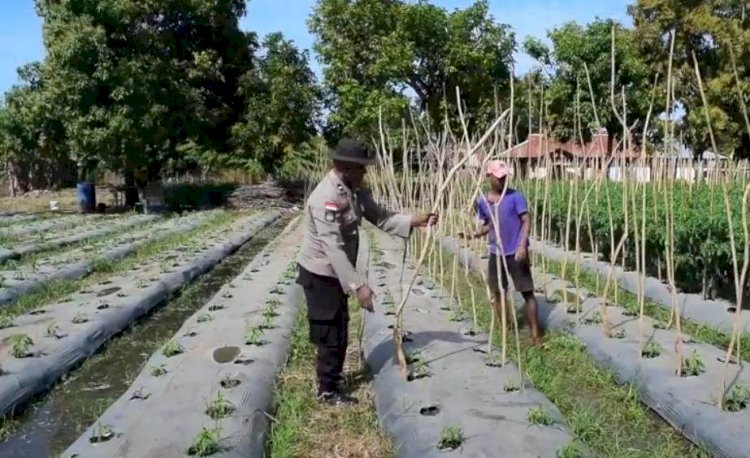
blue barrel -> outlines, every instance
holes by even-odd
[[[77,185],[77,198],[81,211],[85,213],[90,213],[94,211],[96,207],[95,185],[92,183],[83,182],[79,182]]]

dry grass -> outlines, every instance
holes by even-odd
[[[357,332],[362,315],[358,306],[350,305],[350,343],[344,368],[352,395],[360,401],[359,405],[351,407],[338,407],[319,405],[316,400],[315,359],[315,347],[308,342],[308,329],[304,311],[300,313],[292,340],[292,351],[289,366],[280,374],[277,391],[277,410],[268,445],[268,456],[275,458],[338,458],[384,458],[394,456],[393,445],[389,437],[383,433],[379,426],[372,399],[371,378],[366,369],[360,368],[356,345]]]
[[[13,212],[31,213],[46,212],[50,211],[50,201],[58,201],[60,212],[75,212],[79,209],[76,197],[76,189],[64,189],[59,191],[51,191],[33,192],[17,197],[4,197],[0,198],[0,207],[2,211]],[[102,193],[97,192],[97,197],[105,197]]]

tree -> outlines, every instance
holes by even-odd
[[[478,1],[468,8],[451,12],[423,1],[413,3],[395,0],[318,0],[309,24],[311,31],[316,37],[315,47],[323,64],[328,107],[330,111],[327,128],[331,139],[346,133],[367,137],[378,134],[381,112],[387,126],[398,126],[410,107],[409,95],[414,95],[417,109],[427,114],[434,125],[441,125],[447,113],[449,120],[455,120],[457,115],[456,87],[460,88],[463,102],[470,123],[485,122],[494,114],[494,87],[502,97],[507,97],[511,71],[512,53],[515,47],[514,37],[508,26],[497,23],[489,13],[487,0]]]
[[[255,69],[244,76],[240,86],[240,92],[245,98],[244,118],[231,129],[240,160],[254,164],[267,171],[273,171],[297,158],[301,148],[316,134],[316,124],[319,114],[319,92],[314,74],[310,68],[308,51],[299,51],[293,42],[285,39],[281,33],[274,33],[267,36],[263,43],[263,56],[259,58]]]
[[[712,147],[704,107],[694,67],[693,54],[697,59],[707,100],[709,117],[719,152],[741,158],[750,156],[750,134],[744,118],[740,95],[747,101],[750,77],[750,19],[747,15],[745,1],[735,0],[716,0],[679,2],[671,0],[639,0],[628,9],[634,21],[639,45],[650,66],[663,75],[667,75],[671,59],[675,98],[685,110],[685,118],[682,124],[686,140],[697,155]],[[733,60],[736,64],[739,81],[739,86],[735,79]],[[674,53],[670,52],[674,35]]]
[[[43,69],[44,78],[55,102],[64,111],[65,127],[72,156],[79,165],[93,163],[125,174],[131,181],[137,172],[147,172],[151,179],[159,179],[165,166],[187,167],[180,154],[180,146],[190,142],[208,150],[224,150],[228,148],[229,129],[241,114],[243,100],[237,96],[237,82],[251,64],[253,36],[239,31],[238,19],[244,12],[244,2],[239,0],[210,1],[206,0],[79,0],[72,2],[38,0],[37,5],[44,22],[44,34],[47,56]]]
[[[3,156],[2,162],[11,195],[38,189],[50,188],[70,183],[75,177],[75,165],[69,160],[62,115],[51,99],[41,79],[39,63],[33,63],[19,69],[19,75],[24,84],[13,88],[6,94],[3,106],[0,110],[0,152]]]
[[[637,47],[635,33],[615,21],[598,19],[584,27],[572,21],[548,33],[553,49],[548,49],[540,40],[531,38],[525,41],[524,50],[539,62],[547,73],[545,84],[545,109],[547,126],[555,137],[561,139],[589,140],[591,134],[600,128],[605,128],[610,134],[609,151],[613,148],[612,139],[616,136],[622,137],[624,130],[618,115],[624,119],[629,126],[637,122],[634,134],[642,133],[650,105],[654,86],[654,74],[643,59]],[[614,68],[614,109],[613,104],[612,67],[612,38],[613,30],[615,59]],[[655,113],[659,113],[660,106],[655,106]],[[623,92],[627,103],[623,107]]]
[[[394,56],[403,50],[391,32],[397,28],[401,2],[394,0],[321,0],[316,5],[309,22],[310,31],[316,36],[315,49],[323,66],[326,106],[329,112],[325,129],[326,137],[332,142],[343,135],[376,135],[381,109],[387,123],[406,114],[409,104],[408,100],[401,92],[397,75],[402,72],[394,66]]]

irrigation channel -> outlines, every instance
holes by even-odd
[[[290,339],[302,296],[301,288],[293,282],[296,271],[294,260],[300,246],[302,227],[295,218],[285,230],[246,266],[242,273],[224,285],[216,295],[186,321],[169,342],[151,355],[146,365],[130,386],[64,453],[64,457],[168,457],[189,455],[206,456],[212,455],[262,457],[265,439],[270,421],[266,413],[272,410],[276,376],[286,362],[290,348]]]
[[[222,286],[239,273],[252,258],[280,233],[290,218],[285,216],[261,231],[237,251],[224,259],[213,269],[145,315],[106,345],[104,349],[89,359],[46,394],[35,400],[7,423],[12,432],[7,440],[0,443],[0,457],[9,458],[56,456],[60,454],[120,396],[126,392],[136,374],[143,368],[150,355],[171,337],[195,311],[201,308]]]

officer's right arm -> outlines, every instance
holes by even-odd
[[[340,231],[339,218],[338,213],[332,222],[326,219],[326,211],[323,205],[310,205],[311,218],[315,226],[316,232],[326,255],[341,284],[343,289],[349,293],[355,293],[361,286],[365,285],[364,279],[357,271],[348,258],[344,248],[344,241]]]

